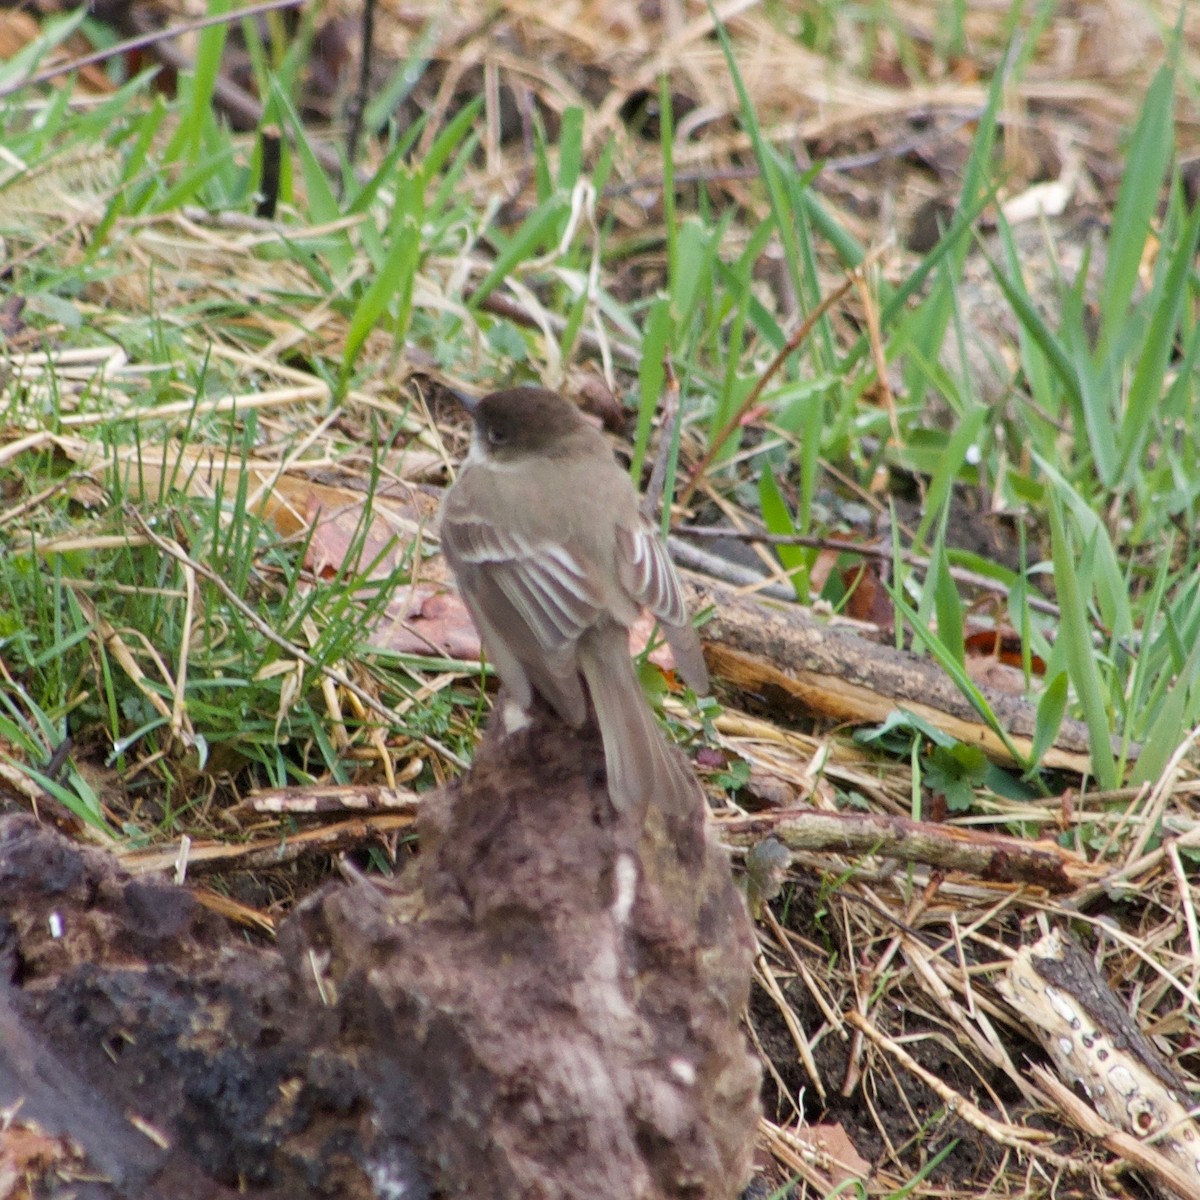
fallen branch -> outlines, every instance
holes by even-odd
[[[932,661],[864,638],[844,628],[824,623],[798,606],[747,598],[719,586],[687,583],[689,606],[694,612],[710,607],[713,615],[700,631],[711,673],[739,691],[766,697],[773,705],[786,709],[788,702],[840,722],[871,724],[881,722],[899,707],[912,712],[963,743],[979,746],[990,758],[1005,763],[1014,762],[1002,739],[988,726],[952,682]],[[993,712],[1020,754],[1031,754],[1037,714],[1036,705],[1023,698],[982,689]],[[1089,737],[1085,724],[1064,718],[1055,741],[1042,758],[1041,766],[1084,774],[1090,771]],[[1135,760],[1138,747],[1131,746],[1128,757]]]
[[[836,813],[807,809],[735,818],[718,822],[722,839],[731,846],[748,848],[772,836],[793,852],[832,852],[855,855],[878,855],[906,862],[917,862],[947,871],[963,871],[991,883],[1036,885],[1053,894],[1065,894],[1096,878],[1101,870],[1050,841],[1036,842],[949,825],[921,822],[886,814]]]
[[[317,854],[331,855],[349,852],[377,842],[383,835],[412,827],[416,816],[408,813],[387,813],[368,817],[362,817],[285,836],[259,840],[241,845],[218,842],[182,842],[163,848],[130,851],[118,856],[121,866],[131,874],[138,875],[162,871],[173,871],[180,882],[186,873],[207,873],[230,870],[260,870],[275,867]]]

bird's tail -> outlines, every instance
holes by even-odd
[[[685,814],[703,802],[701,789],[678,750],[668,743],[645,698],[628,653],[627,634],[623,627],[613,624],[590,630],[579,643],[579,667],[586,681],[602,735],[610,796],[617,810],[638,813],[653,804],[670,814]]]

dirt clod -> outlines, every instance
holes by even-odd
[[[69,1186],[78,1197],[256,1196],[734,1197],[747,1177],[756,1118],[759,1072],[737,1023],[747,1000],[752,944],[750,925],[723,853],[705,836],[700,800],[683,829],[652,815],[644,829],[616,815],[603,789],[603,755],[593,731],[571,735],[541,715],[516,738],[488,737],[470,776],[426,801],[421,823],[422,855],[395,887],[332,884],[306,901],[281,929],[278,950],[249,948],[179,887],[127,877],[109,855],[77,847],[26,816],[0,820],[0,954],[0,1106],[23,1100],[20,1118],[82,1150],[86,1167]],[[64,1185],[47,1173],[44,1195],[67,1195]]]

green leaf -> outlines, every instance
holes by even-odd
[[[674,137],[673,110],[669,75],[665,71],[659,76],[660,147],[663,182],[662,194],[663,222],[667,244],[667,280],[674,280],[678,273],[678,253],[677,248],[678,230],[675,209],[676,204],[674,158]]]
[[[440,173],[448,160],[471,135],[483,104],[483,97],[476,97],[463,106],[438,134],[420,166],[426,179],[433,179]]]
[[[983,785],[996,795],[1016,801],[1026,801],[1046,796],[1045,786],[1037,787],[1022,780],[993,762],[989,761],[984,776]]]
[[[762,133],[753,104],[736,59],[729,36],[712,0],[705,0],[738,98],[740,115],[750,139],[754,155],[766,189],[774,227],[782,243],[784,261],[795,294],[799,296],[805,293],[799,273],[801,254],[792,213],[789,207],[783,177],[787,170]]]
[[[957,303],[955,293],[969,247],[968,239],[956,233],[957,220],[942,240],[946,247],[941,270],[932,285],[929,294],[905,321],[905,340],[916,352],[904,359],[904,384],[908,394],[920,398],[925,392],[929,379],[923,364],[938,362],[948,327]],[[988,183],[992,170],[992,153],[1004,89],[1015,85],[1017,71],[1011,47],[1005,67],[995,72],[989,84],[986,102],[979,121],[964,175],[958,208],[960,215],[980,202],[995,186]]]
[[[528,349],[524,337],[519,329],[508,321],[498,321],[486,332],[486,339],[489,346],[499,357],[511,359],[516,362],[524,362],[528,356]]]
[[[437,46],[442,31],[440,22],[436,17],[428,20],[417,37],[409,40],[407,57],[396,66],[381,87],[373,91],[373,98],[367,107],[363,124],[366,130],[377,129],[396,114],[422,77]]]
[[[299,158],[310,218],[316,225],[334,223],[342,214],[339,202],[329,183],[326,173],[313,150],[304,125],[289,98],[281,91],[276,82],[272,89],[271,100],[278,105],[284,120],[293,133],[295,152]],[[338,256],[344,260],[334,264],[339,275],[345,270],[352,255],[348,242],[339,239],[339,245],[345,247]]]
[[[918,638],[987,725],[1001,742],[1012,759],[1024,768],[1028,765],[1007,731],[995,714],[982,691],[936,634],[922,624],[919,617],[898,587],[885,584],[899,616],[908,621]]]
[[[855,729],[853,736],[854,741],[861,745],[881,747],[889,752],[903,756],[907,755],[914,742],[924,738],[936,746],[948,747],[955,744],[955,739],[915,713],[903,708],[892,709],[880,725]]]
[[[1068,678],[1066,672],[1058,672],[1049,682],[1038,701],[1030,759],[1034,769],[1038,765],[1048,749],[1052,746],[1060,728],[1066,709],[1068,698]]]
[[[996,262],[983,251],[984,256],[995,278],[1030,342],[1043,354],[1048,365],[1078,409],[1082,410],[1082,399],[1075,366],[1061,344],[1045,324],[1029,296],[1018,269],[1014,269],[1011,276],[1002,271]]]
[[[0,63],[0,99],[23,89],[31,76],[37,73],[38,66],[46,56],[69,38],[89,15],[90,5],[78,5],[71,12],[59,17],[51,17],[42,23],[38,36],[22,47],[8,59]],[[73,91],[73,84],[59,84],[68,92]]]
[[[1114,638],[1132,636],[1135,626],[1130,604],[1129,589],[1117,558],[1117,551],[1102,518],[1094,511],[1091,503],[1072,487],[1051,461],[1035,453],[1032,457],[1052,485],[1054,494],[1068,507],[1081,532],[1088,553],[1095,557],[1095,592],[1102,619]]]
[[[20,773],[26,775],[45,791],[78,817],[111,839],[113,832],[105,820],[99,798],[83,776],[75,770],[70,770],[69,775],[73,788],[64,785],[30,766],[8,760]]]
[[[976,788],[984,785],[988,775],[989,760],[980,748],[955,741],[951,746],[936,746],[929,756],[924,769],[924,782],[927,787],[944,796],[950,812],[967,812],[973,805]]]
[[[797,532],[785,500],[770,469],[765,466],[760,477],[760,511],[767,529],[773,534],[790,536]],[[807,600],[809,588],[808,582],[809,552],[802,547],[789,545],[776,545],[774,549],[782,565],[788,573],[798,599],[803,603]]]
[[[1187,658],[1159,707],[1149,733],[1131,775],[1131,782],[1137,784],[1150,782],[1158,779],[1185,736],[1184,731],[1194,724],[1197,698],[1200,694],[1200,638],[1193,642]]]
[[[701,287],[708,284],[712,277],[712,263],[720,239],[711,235],[696,218],[689,218],[680,227],[676,240],[675,272],[670,283],[673,319],[677,330],[686,329],[691,322],[698,304],[697,297]]]

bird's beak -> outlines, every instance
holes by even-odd
[[[453,388],[446,387],[446,391],[452,396],[466,409],[468,413],[473,415],[479,403],[479,398],[472,396]]]

